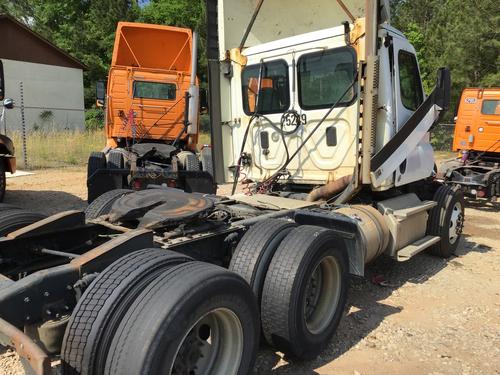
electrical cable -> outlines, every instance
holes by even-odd
[[[154,126],[156,126],[161,119],[170,112],[173,108],[177,106],[178,102],[179,103],[186,98],[183,95],[179,100],[174,103],[169,109],[162,114],[158,120],[154,123],[145,131],[143,136],[141,137],[137,143],[141,143],[144,139],[144,138]]]
[[[234,195],[236,190],[241,169],[241,161],[249,131],[254,120],[259,116],[258,113],[260,102],[260,93],[261,89],[262,75],[264,65],[264,61],[265,60],[261,59],[259,69],[258,84],[256,97],[255,104],[255,110],[246,128],[242,142],[241,149],[239,155],[238,162],[235,168],[233,175],[233,183],[231,195]]]
[[[357,73],[354,77],[352,82],[347,88],[344,92],[339,98],[329,109],[307,137],[303,141],[292,155],[282,167],[277,170],[274,174],[262,182],[261,185],[268,186],[272,186],[277,178],[282,174],[282,172],[299,153],[304,146],[319,128],[324,122],[331,113],[338,105],[344,97],[352,88],[357,81]]]

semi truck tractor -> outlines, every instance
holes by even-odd
[[[97,104],[105,109],[105,122],[106,146],[102,152],[93,152],[88,159],[88,201],[91,202],[100,195],[110,190],[123,188],[142,189],[149,184],[163,184],[188,191],[215,192],[212,174],[210,147],[205,147],[198,155],[199,115],[199,84],[196,76],[197,66],[197,39],[189,29],[139,23],[118,22],[112,59],[107,82],[98,82],[96,88]]]
[[[466,195],[470,198],[496,201],[500,193],[500,88],[466,88],[461,96],[455,121],[455,126],[453,142],[453,151],[458,152],[458,157],[444,162],[440,167],[440,177],[448,184],[452,186],[459,186]]]
[[[62,374],[249,374],[253,368],[260,340],[295,360],[317,358],[342,322],[351,276],[364,277],[366,266],[382,255],[403,262],[424,251],[443,258],[452,256],[460,241],[464,219],[464,199],[460,190],[435,181],[433,154],[428,132],[449,106],[450,75],[445,67],[437,72],[436,88],[427,96],[422,88],[415,50],[401,32],[391,26],[388,1],[346,1],[208,0],[206,4],[210,110],[216,183],[242,183],[243,192],[223,195],[191,193],[161,185],[135,192],[123,191],[95,199],[85,212],[63,212],[6,235],[0,242],[2,284],[0,288],[0,342],[15,348],[25,364],[37,374],[50,374],[52,359],[61,359]]]

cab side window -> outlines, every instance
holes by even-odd
[[[415,111],[423,101],[422,87],[417,62],[415,55],[406,51],[400,50],[398,55],[399,73],[401,100],[404,106],[411,111]]]

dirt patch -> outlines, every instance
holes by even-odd
[[[314,361],[300,362],[287,359],[267,348],[261,349],[253,374],[346,374],[350,375],[369,374],[466,374],[500,374],[500,206],[476,205],[467,208],[465,231],[455,258],[445,261],[423,253],[404,263],[398,263],[383,257],[369,267],[366,278],[352,280],[348,307],[337,332],[325,350]],[[6,202],[49,214],[70,209],[83,209],[86,205],[85,169],[68,169],[61,171],[50,170],[37,172],[35,175],[9,179]],[[15,353],[8,352],[0,355],[0,374],[23,374]],[[384,286],[370,282],[374,277],[385,280]]]
[[[7,179],[7,190],[4,202],[49,215],[66,210],[83,209],[87,206],[86,201],[87,197],[86,178],[86,168],[67,168],[59,170],[53,169],[35,171],[33,175],[24,176]]]

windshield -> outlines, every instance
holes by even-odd
[[[175,100],[176,96],[176,85],[171,83],[150,82],[144,81],[134,81],[133,92],[133,97],[136,98],[152,99],[169,100]]]
[[[491,115],[500,115],[500,100],[484,100],[482,106],[482,114]]]

